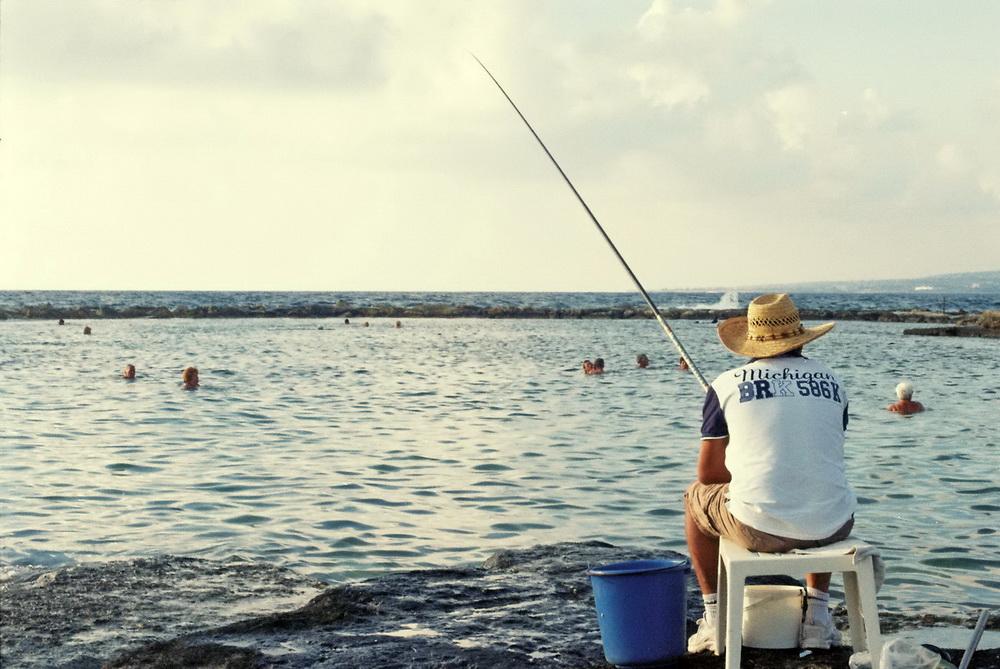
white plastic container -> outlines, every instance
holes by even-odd
[[[785,649],[798,647],[800,630],[802,622],[804,589],[797,586],[769,585],[745,585],[743,620],[743,645],[754,648],[771,649]]]

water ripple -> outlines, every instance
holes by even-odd
[[[177,552],[223,559],[235,553],[275,561],[335,580],[391,568],[476,562],[505,547],[590,539],[684,552],[683,490],[694,473],[703,392],[676,367],[676,358],[650,321],[549,321],[421,320],[398,330],[376,319],[364,330],[273,319],[261,320],[103,321],[101,338],[88,341],[87,357],[68,356],[69,334],[42,322],[3,322],[6,385],[20,389],[0,402],[0,449],[1,561],[57,562]],[[815,355],[843,373],[852,394],[847,466],[860,500],[855,534],[879,545],[889,568],[885,602],[907,610],[962,609],[996,597],[998,469],[984,455],[995,451],[998,359],[994,342],[943,339],[903,348],[899,324],[848,322],[815,344]],[[677,322],[677,333],[708,376],[733,364],[709,323]],[[884,411],[901,376],[911,379],[931,410],[903,421]],[[193,394],[178,389],[179,373],[189,363],[203,368],[203,387]],[[599,355],[608,361],[609,374],[584,378],[578,362]],[[126,358],[138,366],[139,378],[128,384],[116,378]],[[636,352],[649,353],[651,368],[635,369]]]

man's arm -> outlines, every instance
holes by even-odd
[[[702,439],[697,468],[698,482],[705,484],[727,483],[731,481],[731,475],[725,464],[725,452],[729,442],[729,437],[714,439]]]

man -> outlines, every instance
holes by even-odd
[[[907,415],[924,411],[924,406],[920,403],[912,400],[913,390],[912,385],[906,382],[901,382],[896,387],[896,393],[899,401],[894,404],[887,407],[887,410],[899,413],[902,415]]]
[[[778,552],[821,546],[846,538],[852,529],[856,498],[845,475],[844,446],[848,401],[843,384],[829,368],[802,355],[802,346],[832,330],[834,322],[810,329],[802,327],[796,307],[787,294],[765,294],[751,301],[746,317],[731,318],[718,325],[718,337],[731,352],[751,358],[749,363],[722,374],[712,382],[705,400],[697,478],[685,493],[687,542],[705,604],[705,614],[687,645],[689,652],[714,651],[717,622],[717,567],[720,535],[756,552]],[[828,612],[830,573],[807,575],[808,606],[800,644],[803,648],[826,648],[841,640]]]

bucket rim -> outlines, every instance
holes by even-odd
[[[801,585],[779,584],[745,584],[744,588],[747,593],[763,594],[768,592],[775,593],[780,593],[791,594],[794,590],[805,594],[806,587]]]
[[[617,576],[666,571],[687,570],[690,566],[690,560],[686,558],[666,558],[662,559],[637,560],[614,563],[588,569],[586,573],[591,576]]]
[[[806,588],[802,586],[797,586],[782,584],[752,584],[745,586],[744,609],[745,611],[776,602],[798,598],[798,607],[801,607],[801,603],[806,594]]]

